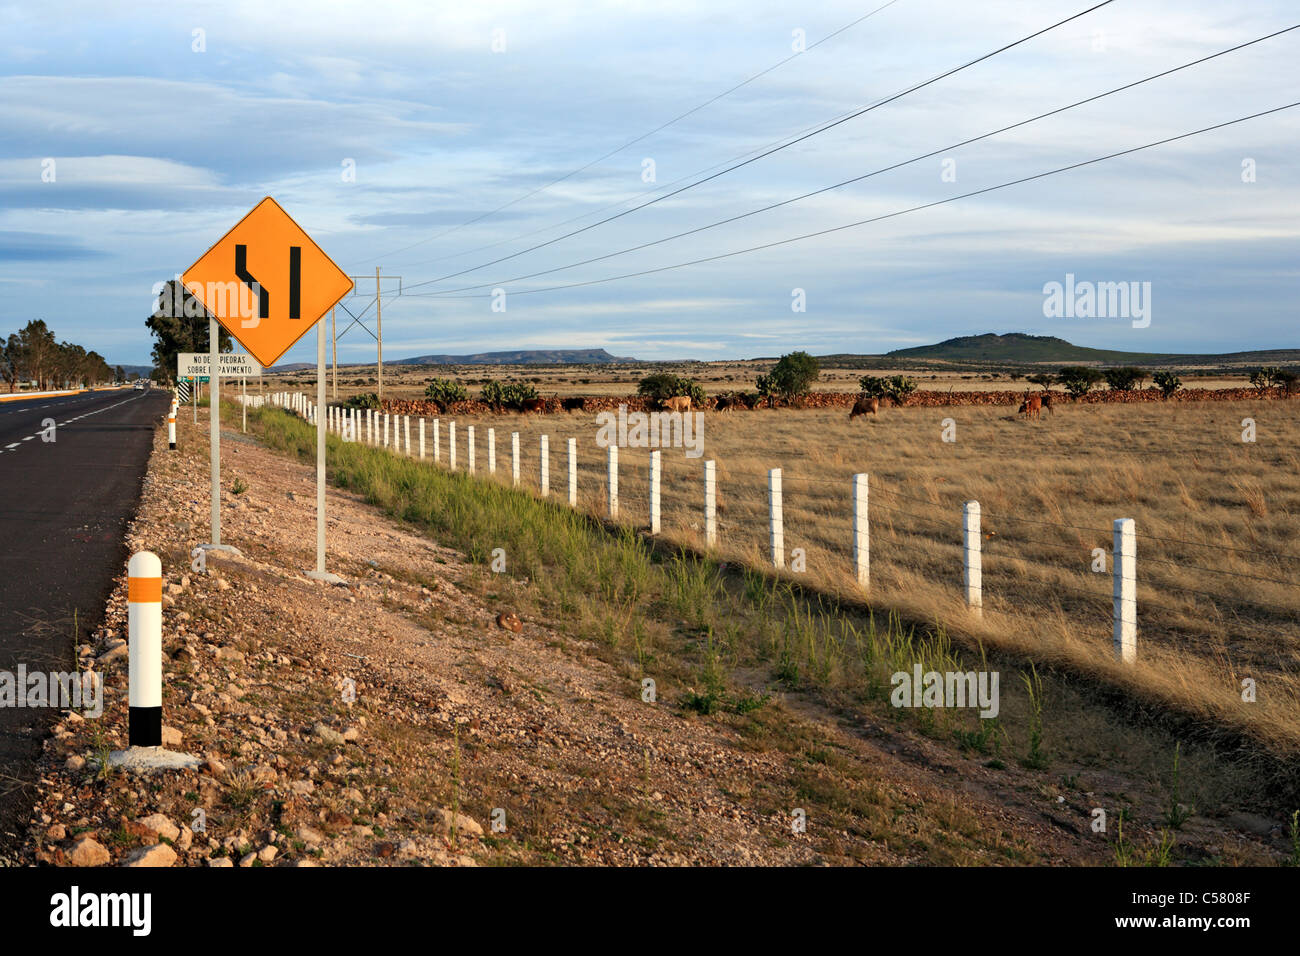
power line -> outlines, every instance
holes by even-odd
[[[966,139],[825,187],[672,235],[569,264],[497,281],[421,294],[425,296],[448,295],[461,292],[494,287],[560,272],[638,251],[699,233],[788,205],[910,165],[925,159],[969,145],[1139,86],[1300,28],[1298,24],[1270,34],[1188,62],[1141,79],[977,136]]]
[[[811,131],[687,185],[581,228],[513,253],[482,264],[436,278],[412,284],[412,288],[446,280],[518,257],[580,234],[662,201],[727,174],[870,112],[1020,45],[1109,4],[1115,0],[1103,0],[1091,7],[1030,34],[869,105]]]
[[[600,284],[645,276],[773,248],[878,222],[1030,182],[1210,132],[1300,106],[1299,100],[1284,105],[1145,144],[966,193],[907,208],[878,216],[788,238],[670,265],[603,278],[509,293],[513,296],[537,294]],[[491,298],[490,294],[471,295],[448,295],[444,298]],[[416,296],[436,295],[436,293],[415,293]]]
[[[365,261],[370,262],[406,251],[454,232],[487,218],[528,199],[537,194],[557,185],[694,114],[779,68],[792,60],[830,40],[900,1],[890,0],[808,46],[804,50],[796,52],[694,107],[558,178],[488,212],[483,213],[443,232]]]

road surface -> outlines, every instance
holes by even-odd
[[[15,673],[20,662],[29,670],[70,671],[74,658],[74,611],[77,639],[84,641],[99,621],[114,578],[128,557],[123,535],[138,503],[155,427],[168,408],[169,392],[154,389],[101,391],[61,397],[0,402],[0,622],[0,670]],[[8,855],[30,812],[22,782],[30,779],[43,734],[58,711],[0,706],[0,860]]]

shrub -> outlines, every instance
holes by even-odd
[[[372,392],[355,395],[347,399],[345,405],[350,408],[371,409],[378,409],[381,407],[377,394]]]
[[[659,401],[678,396],[689,396],[694,405],[702,406],[706,398],[705,390],[693,380],[665,372],[660,372],[648,376],[640,380],[637,391],[639,395]]]
[[[885,378],[865,376],[859,380],[859,389],[869,397],[892,399],[896,405],[904,405],[908,397],[917,387],[915,380],[905,376],[898,375]]]
[[[759,392],[769,396],[778,395],[789,401],[808,392],[813,382],[817,380],[820,374],[819,362],[807,352],[797,351],[782,356],[768,375],[759,377],[756,382]]]
[[[1029,383],[1038,385],[1048,390],[1056,381],[1056,376],[1050,373],[1034,373],[1025,377]]]
[[[1083,396],[1095,385],[1102,380],[1103,376],[1101,372],[1094,368],[1082,366],[1062,368],[1058,375],[1058,380],[1068,393],[1076,398]]]
[[[464,386],[452,380],[436,378],[430,379],[425,391],[426,397],[445,406],[457,401],[464,401],[467,397],[467,391]]]
[[[1163,398],[1167,399],[1183,386],[1177,374],[1170,371],[1158,371],[1153,376],[1153,383],[1161,390]]]
[[[1282,387],[1289,395],[1295,392],[1300,378],[1295,371],[1278,367],[1264,367],[1254,371],[1250,375],[1250,384],[1262,392],[1270,387]]]
[[[1148,372],[1144,369],[1133,367],[1119,367],[1105,370],[1103,374],[1109,389],[1113,391],[1130,391],[1140,386],[1148,376]]]

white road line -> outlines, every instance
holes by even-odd
[[[5,446],[9,449],[13,449],[18,447],[20,443],[12,443]]]

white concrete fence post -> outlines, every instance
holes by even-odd
[[[618,496],[618,446],[610,445],[607,450],[607,468],[608,502],[609,517],[617,520],[619,503]]]
[[[475,474],[476,468],[475,426],[471,425],[467,427],[467,467],[470,474]]]
[[[972,500],[964,503],[963,510],[963,577],[966,603],[976,616],[982,616],[982,556],[981,507],[978,501]]]
[[[411,457],[411,440],[410,419],[410,415],[404,415],[404,422],[405,456]]]
[[[716,526],[716,464],[714,460],[709,460],[704,463],[704,525],[706,546],[711,547],[716,544],[717,531]]]
[[[1136,535],[1134,519],[1127,518],[1113,520],[1113,632],[1115,655],[1122,662],[1128,664],[1135,663],[1137,654],[1137,590],[1136,567]]]
[[[128,566],[128,667],[129,747],[161,747],[162,663],[162,583],[160,559],[152,552],[140,551],[131,556]]]
[[[520,437],[518,432],[511,432],[512,462],[512,481],[514,486],[518,487],[520,480]]]
[[[440,419],[435,418],[433,422],[433,456],[435,464],[441,463]]]
[[[539,479],[540,493],[543,498],[549,496],[549,457],[548,436],[543,434],[540,438],[539,451]]]
[[[422,416],[419,420],[418,429],[419,453],[419,459],[425,460],[425,420]]]
[[[488,444],[488,470],[490,475],[496,474],[496,458],[495,435],[495,429],[490,427],[488,430],[488,436],[487,440]]]
[[[650,452],[649,481],[650,534],[659,534],[661,525],[660,497],[661,491],[661,455],[659,450],[654,450]]]
[[[452,420],[449,424],[448,437],[448,463],[450,470],[455,471],[456,467],[457,454],[456,437],[456,422]]]
[[[869,572],[870,568],[869,545],[868,474],[860,473],[853,475],[853,557],[857,582],[863,588],[869,587]]]
[[[783,505],[782,498],[782,469],[769,469],[768,475],[770,542],[771,559],[774,567],[780,569],[784,567]]]
[[[577,507],[577,459],[576,438],[569,438],[567,442],[568,462],[568,502],[571,507]]]

